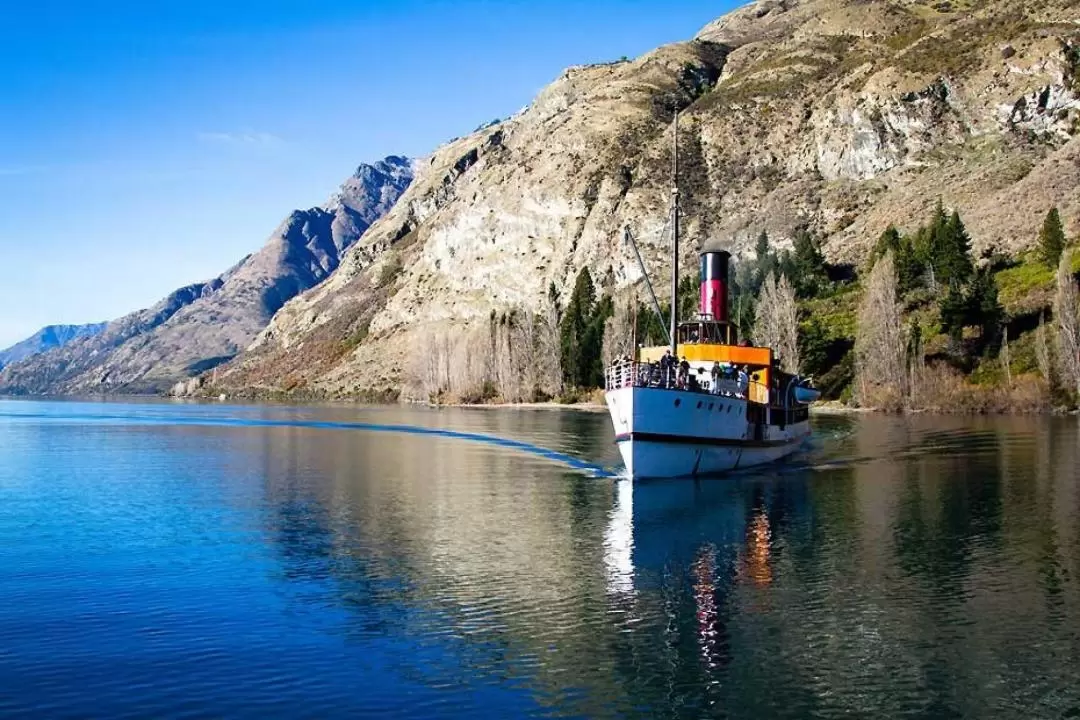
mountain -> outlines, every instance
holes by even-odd
[[[670,268],[664,230],[669,195],[673,117],[680,112],[684,260],[687,275],[696,270],[695,253],[708,244],[746,255],[763,229],[782,247],[803,227],[821,238],[831,261],[860,262],[889,223],[912,230],[941,200],[963,211],[977,253],[990,248],[1015,253],[1033,244],[1046,209],[1056,204],[1074,232],[1080,221],[1080,34],[1072,2],[1043,0],[1020,4],[1002,0],[760,0],[712,22],[689,41],[662,47],[635,60],[568,68],[520,114],[445,145],[419,164],[416,179],[394,208],[351,249],[330,279],[286,304],[248,351],[218,371],[214,386],[228,392],[305,392],[345,395],[405,386],[433,337],[459,335],[497,313],[538,308],[551,284],[566,298],[577,273],[587,266],[604,292],[620,292],[640,281],[641,273],[619,230],[633,226],[650,272],[661,278]]]
[[[344,253],[391,208],[412,180],[413,164],[406,158],[394,156],[359,168],[323,206],[291,213],[258,252],[249,256],[215,279],[178,289],[154,306],[113,321],[95,336],[77,339],[59,348],[11,365],[0,372],[0,393],[35,394],[69,394],[111,392],[159,392],[184,379],[210,369],[235,356],[255,338],[281,306],[297,294],[316,285],[336,269]]]
[[[20,361],[32,356],[60,347],[78,338],[92,336],[101,332],[106,327],[106,323],[82,325],[53,325],[43,328],[30,337],[0,352],[0,369],[12,363]]]

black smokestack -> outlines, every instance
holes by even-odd
[[[701,276],[700,283],[700,310],[701,314],[710,316],[714,320],[721,322],[728,322],[728,273],[730,253],[723,251],[709,251],[701,254],[700,259]]]

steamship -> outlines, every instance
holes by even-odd
[[[717,251],[700,254],[700,309],[696,316],[680,322],[677,303],[672,303],[668,327],[669,345],[648,347],[635,345],[634,357],[618,359],[605,373],[605,398],[627,474],[634,478],[663,478],[717,474],[779,460],[795,452],[810,436],[809,405],[819,393],[800,377],[782,371],[773,348],[752,346],[739,340],[737,326],[728,320],[729,252]],[[676,181],[672,196],[672,298],[678,295],[679,194]],[[678,178],[678,121],[676,117],[673,177]],[[661,312],[643,264],[642,269],[655,312]],[[626,238],[642,262],[632,235],[627,227]]]

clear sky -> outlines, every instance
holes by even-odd
[[[445,1],[240,0],[4,0],[0,26],[0,349],[46,325],[107,320],[149,305],[179,286],[213,277],[259,246],[291,209],[321,204],[358,163],[392,154],[425,155],[445,141],[519,109],[568,65],[632,57],[664,43],[691,38],[703,25],[738,4],[732,0]]]

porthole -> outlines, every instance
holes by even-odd
[[[727,412],[730,413],[732,408],[732,406],[727,406]]]
[[[712,411],[714,407],[714,403],[710,403],[709,408],[710,411]]]
[[[703,405],[703,402],[701,401],[700,400],[697,404],[697,409],[701,409]]]
[[[681,404],[681,399],[677,398],[674,401],[674,407],[678,408]]]

